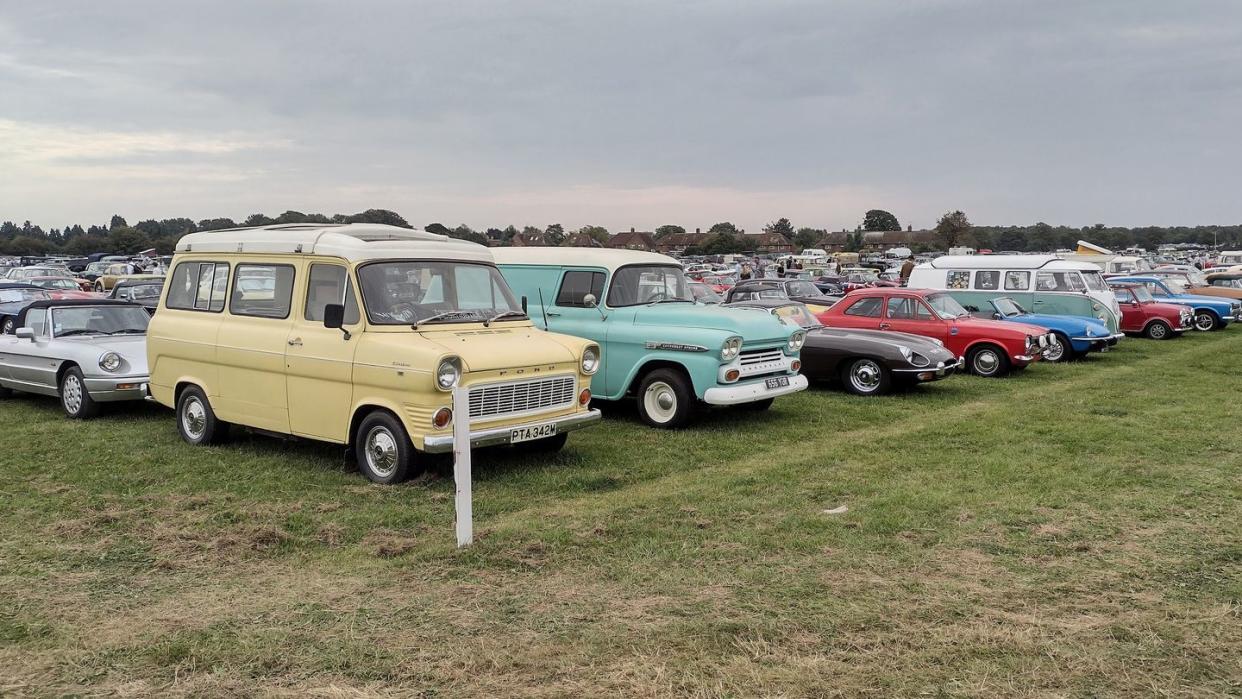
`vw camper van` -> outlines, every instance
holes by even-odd
[[[597,343],[535,328],[498,271],[487,247],[416,230],[372,224],[293,224],[189,234],[178,242],[171,272],[148,332],[150,392],[155,401],[175,409],[179,433],[192,445],[220,441],[230,424],[350,446],[362,473],[377,483],[395,483],[417,471],[421,454],[452,451],[453,388],[468,389],[470,438],[473,446],[528,442],[531,448],[560,449],[568,432],[597,422],[601,413],[589,407],[591,378],[601,364]]]
[[[1049,315],[1071,315],[1095,318],[1104,323],[1117,338],[1122,336],[1120,329],[1120,308],[1113,293],[1102,277],[1101,268],[1091,263],[1066,260],[1050,255],[974,255],[970,256],[944,256],[915,267],[908,282],[909,288],[947,289],[962,306],[985,308],[990,300],[1003,296],[1011,298],[1033,313]]]

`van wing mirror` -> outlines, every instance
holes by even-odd
[[[344,304],[328,304],[324,306],[323,323],[325,327],[338,329],[343,327],[344,321]]]

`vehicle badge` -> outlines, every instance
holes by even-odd
[[[959,331],[959,329],[955,327],[953,327],[949,329],[950,335],[957,335]]]

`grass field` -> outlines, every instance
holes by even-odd
[[[54,400],[22,396],[0,404],[0,694],[427,696],[1236,696],[1242,692],[1242,376],[1242,328],[1159,343],[1129,338],[1114,352],[1069,365],[1036,366],[1008,380],[959,377],[901,396],[867,400],[819,388],[782,400],[766,415],[718,411],[679,433],[645,429],[627,407],[610,409],[604,426],[572,435],[567,450],[549,461],[492,451],[475,454],[476,546],[454,549],[451,473],[434,474],[399,487],[374,486],[343,468],[340,448],[240,434],[222,448],[194,449],[180,442],[169,410],[145,405],[115,409],[89,424],[63,420]]]

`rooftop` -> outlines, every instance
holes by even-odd
[[[342,258],[353,261],[371,259],[415,258],[444,258],[491,262],[491,254],[485,246],[419,230],[379,224],[281,224],[256,227],[228,229],[188,234],[179,240],[176,247],[176,253],[315,254]]]

